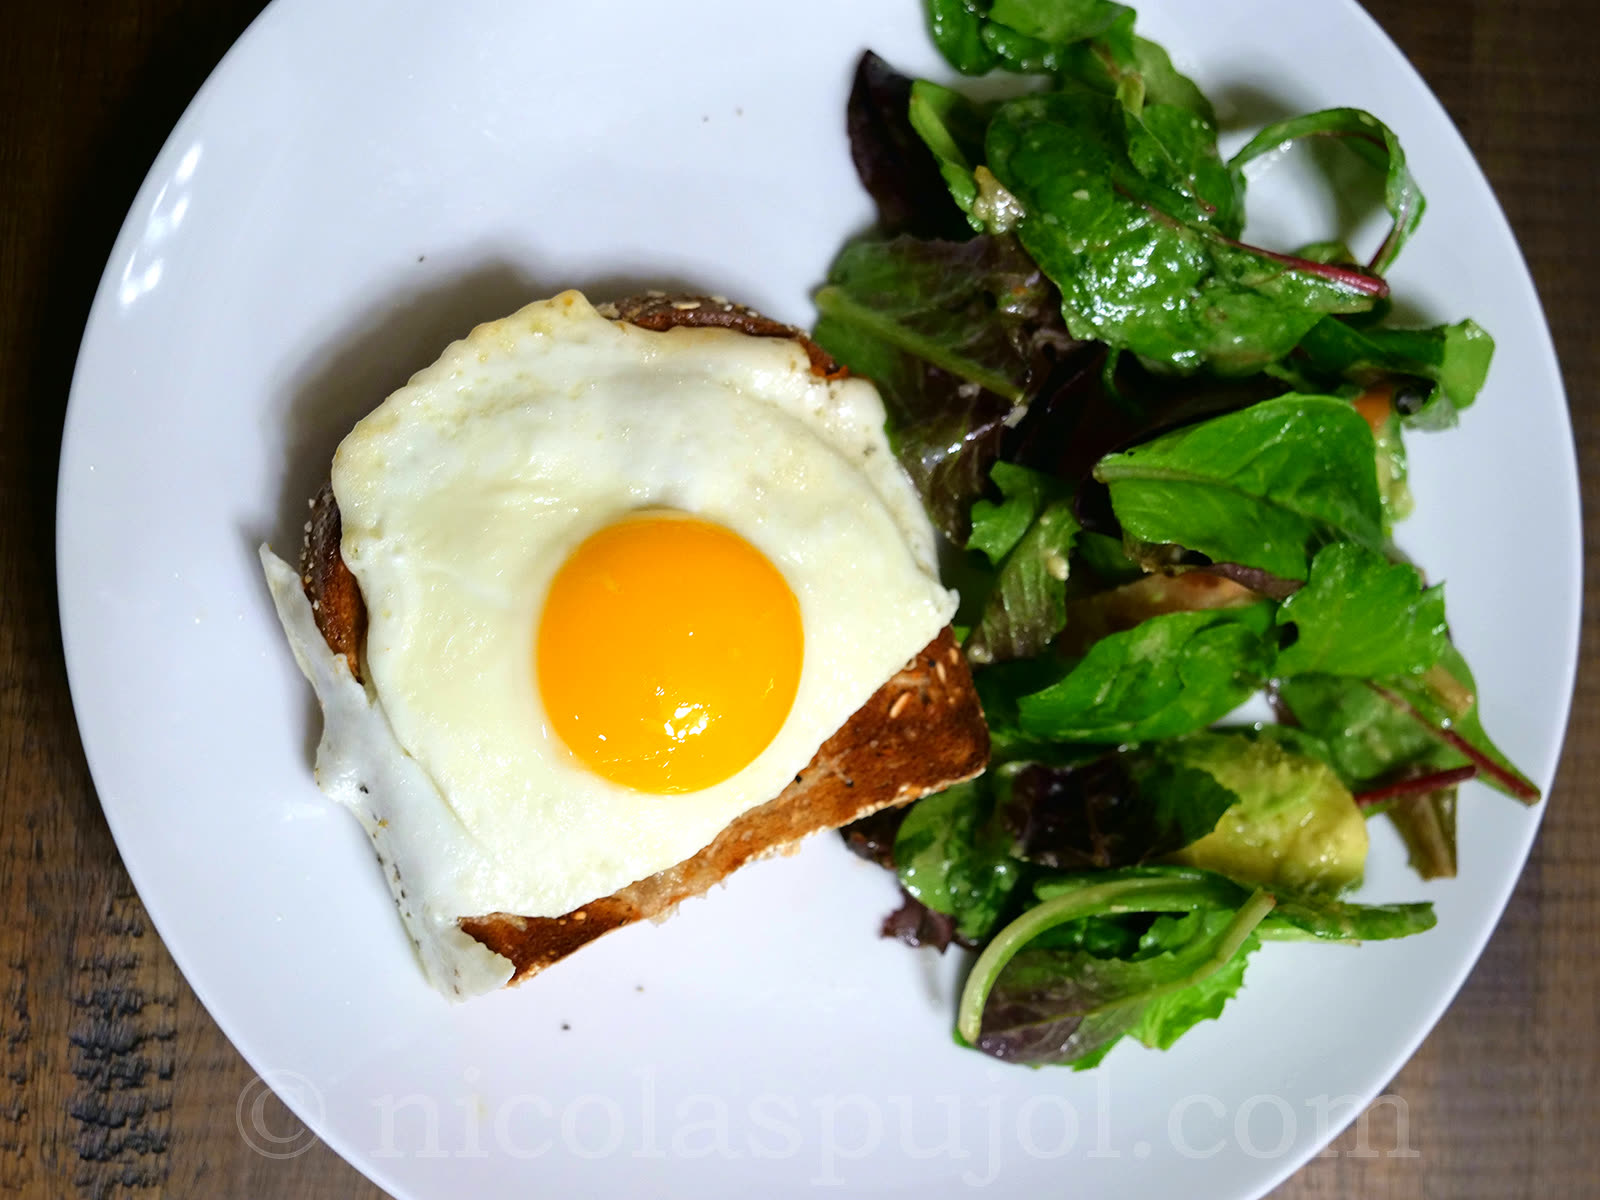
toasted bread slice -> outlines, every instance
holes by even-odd
[[[795,850],[802,839],[972,778],[985,768],[989,750],[988,732],[965,660],[948,626],[825,742],[810,763],[778,797],[735,818],[712,843],[687,860],[556,918],[493,913],[461,918],[463,932],[511,962],[513,984],[539,972],[607,932],[644,918],[663,919],[684,899],[704,892],[750,861]],[[314,499],[300,566],[301,580],[322,637],[361,680],[366,611],[356,580],[340,554],[341,517],[330,486]],[[657,331],[683,326],[718,326],[753,336],[793,338],[806,351],[813,373],[829,379],[845,373],[827,354],[800,331],[718,297],[674,297],[651,292],[599,308],[605,316]]]

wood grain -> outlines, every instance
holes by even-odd
[[[56,458],[72,360],[96,282],[119,224],[150,161],[193,91],[261,6],[258,0],[57,0],[47,5],[8,3],[0,13],[0,904],[0,1192],[29,1196],[367,1197],[381,1194],[323,1147],[280,1161],[255,1154],[236,1132],[233,1111],[252,1074],[198,1004],[149,925],[104,825],[77,738],[62,666],[53,587],[53,514]],[[1600,672],[1595,671],[1597,597],[1586,587],[1583,663],[1566,753],[1543,833],[1499,930],[1459,999],[1365,1124],[1350,1131],[1275,1194],[1285,1200],[1580,1197],[1594,1195],[1600,1176],[1600,1136],[1590,1114],[1600,1102],[1600,810],[1583,793],[1600,771]],[[1372,0],[1368,7],[1429,79],[1480,159],[1518,233],[1543,297],[1566,373],[1590,513],[1600,493],[1600,254],[1593,226],[1600,208],[1600,101],[1589,77],[1600,42],[1600,7],[1567,0]],[[1413,1157],[1395,1156],[1401,1112]],[[290,1131],[293,1118],[269,1107],[273,1131]]]

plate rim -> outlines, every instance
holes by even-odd
[[[1259,1200],[1298,1172],[1357,1119],[1432,1034],[1479,963],[1523,875],[1555,790],[1570,728],[1579,662],[1585,569],[1579,459],[1564,376],[1536,281],[1499,197],[1473,149],[1427,79],[1359,0],[1323,0],[1329,9],[1339,9],[1358,23],[1398,70],[1417,85],[1460,144],[1495,218],[1493,233],[1505,240],[1521,273],[1515,283],[1525,286],[1537,332],[1539,356],[1565,424],[1564,488],[1572,502],[1567,564],[1573,566],[1567,596],[1571,618],[1563,639],[1569,647],[1558,688],[1560,719],[1543,797],[1515,855],[1516,866],[1494,887],[1494,918],[1472,934],[1470,954],[1462,956],[1423,1020],[1404,1037],[1401,1050],[1358,1095],[1359,1103],[1344,1119],[1329,1124],[1327,1138],[1312,1142],[1304,1152],[1284,1155],[1254,1191],[1240,1194],[1239,1200]],[[97,328],[108,318],[117,285],[116,266],[139,240],[135,220],[151,193],[160,186],[163,166],[177,159],[188,128],[200,119],[212,96],[265,36],[267,28],[294,7],[292,0],[270,0],[213,66],[152,159],[112,242],[80,340],[64,415],[57,473],[54,546],[58,620],[75,721],[98,803],[142,907],[186,983],[234,1049],[264,1083],[274,1072],[261,1062],[232,1013],[214,1004],[187,947],[168,940],[162,917],[145,901],[144,868],[125,857],[122,819],[106,802],[94,751],[78,714],[83,710],[79,698],[92,684],[73,648],[73,636],[67,620],[70,550],[68,465],[86,406],[80,399],[84,364],[93,350]],[[299,1120],[350,1167],[394,1196],[412,1196],[410,1185],[392,1176],[383,1163],[349,1145],[298,1093],[277,1094]]]

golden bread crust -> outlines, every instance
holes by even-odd
[[[793,850],[809,834],[837,828],[889,806],[902,804],[982,773],[990,753],[987,728],[965,659],[948,626],[823,744],[810,763],[778,797],[735,818],[712,843],[687,860],[556,918],[497,913],[462,918],[461,930],[514,963],[513,984],[539,972],[607,932],[645,918],[663,919],[683,900],[702,893],[748,862]],[[367,613],[355,580],[340,553],[341,523],[330,485],[314,499],[301,560],[301,578],[323,637],[359,679]],[[599,307],[603,315],[657,331],[682,326],[731,328],[751,336],[792,338],[805,348],[814,374],[831,379],[843,370],[802,332],[716,297],[685,297],[651,293]]]
[[[558,918],[532,918],[499,913],[461,920],[463,931],[514,962],[514,982],[533,974],[607,932],[640,919],[666,917],[682,900],[702,893],[748,862],[792,850],[810,834],[840,827],[889,806],[906,803],[982,772],[988,757],[988,734],[963,655],[948,627],[825,742],[811,762],[777,798],[734,819],[709,846],[687,860]]]
[[[755,310],[716,296],[669,295],[663,292],[647,292],[602,305],[597,309],[603,316],[657,332],[679,327],[698,328],[713,327],[731,329],[751,336],[787,338],[796,342],[805,350],[813,374],[829,379],[845,377],[849,373],[802,330],[767,318]]]
[[[356,580],[340,553],[341,521],[339,509],[330,484],[325,484],[313,500],[300,562],[302,584],[312,604],[316,625],[331,649],[343,657],[357,681],[363,680],[361,653],[366,626],[366,608]]]

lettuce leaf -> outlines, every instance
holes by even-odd
[[[1014,839],[1013,853],[1019,858],[1044,867],[1069,870],[1098,869],[1136,865],[1171,854],[1207,835],[1239,797],[1212,775],[1154,746],[1122,752],[1113,752],[1084,763],[1063,766],[1029,762],[1010,763],[998,770],[999,817]]]
[[[970,530],[969,506],[986,491],[1007,430],[1026,410],[1026,400],[1061,352],[1071,348],[1057,311],[1054,289],[1012,238],[981,235],[966,241],[926,241],[907,237],[855,243],[840,253],[815,301],[821,315],[813,336],[833,357],[877,384],[889,412],[891,441],[937,526],[957,545],[964,545]]]
[[[914,81],[891,68],[882,58],[867,50],[859,60],[847,107],[847,124],[852,158],[860,180],[877,205],[878,231],[884,236],[908,234],[923,238],[963,240],[969,233],[966,218],[951,198],[938,159],[925,147],[921,133],[913,125],[911,106]],[[981,147],[982,124],[975,135]]]

